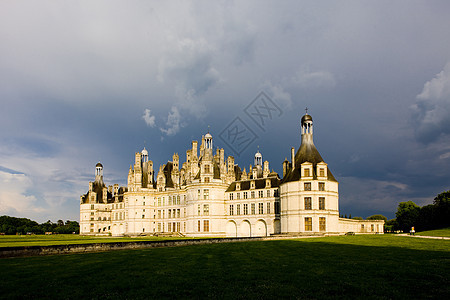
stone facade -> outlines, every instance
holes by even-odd
[[[339,204],[338,183],[315,147],[313,141],[313,125],[311,116],[307,114],[301,119],[301,145],[296,154],[294,148],[291,149],[291,161],[285,160],[283,164],[283,178],[269,168],[269,162],[262,159],[262,154],[258,151],[254,157],[254,164],[250,166],[248,171],[239,167],[232,156],[225,157],[224,149],[213,150],[213,137],[209,132],[203,136],[199,148],[197,141],[192,141],[191,147],[186,151],[186,161],[180,166],[180,156],[176,153],[172,156],[172,160],[159,167],[156,172],[145,147],[140,153],[135,153],[134,164],[129,169],[127,187],[111,186],[106,187],[103,181],[103,167],[99,162],[96,166],[95,181],[89,183],[89,191],[80,198],[80,234],[104,235],[177,234],[189,236],[226,236],[230,237],[263,236],[278,234],[337,234],[350,231],[360,233],[383,233],[383,222],[339,219]]]

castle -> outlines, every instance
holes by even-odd
[[[175,153],[170,161],[156,170],[145,147],[140,153],[135,153],[134,166],[130,166],[127,187],[120,187],[116,184],[107,187],[103,181],[103,165],[98,163],[95,170],[95,181],[89,183],[89,191],[80,198],[80,234],[124,236],[125,235],[176,234],[188,236],[226,236],[230,237],[267,236],[277,234],[298,235],[356,233],[383,233],[384,221],[374,220],[352,220],[339,217],[339,202],[338,183],[313,143],[313,119],[307,112],[301,119],[301,144],[297,152],[291,147],[291,161],[285,160],[282,165],[283,169],[282,179],[277,173],[269,170],[269,161],[263,161],[262,154],[258,151],[254,157],[254,166],[250,165],[248,172],[237,165],[232,156],[225,157],[224,149],[213,150],[213,137],[209,132],[203,136],[199,148],[197,141],[192,141],[191,148],[186,151],[186,161],[180,166],[180,156]]]

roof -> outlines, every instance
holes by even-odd
[[[99,161],[96,165],[96,167],[102,167],[103,169],[103,166]]]
[[[295,156],[295,168],[290,170],[283,179],[282,183],[299,180],[301,177],[301,164],[308,162],[313,164],[313,179],[317,179],[316,168],[317,164],[324,161],[315,146],[312,142],[304,142],[300,147]],[[327,168],[328,172],[327,171],[328,180],[333,181],[337,181],[332,174],[329,168]]]
[[[103,182],[101,183],[97,182],[93,182],[93,187],[92,191],[96,193],[96,197],[94,203],[104,203],[103,200],[103,189],[107,187],[106,186]],[[123,194],[129,190],[125,187],[120,187],[118,191],[118,198],[119,202],[123,202]],[[115,202],[115,198],[113,194],[111,192],[107,191],[107,201],[106,203],[111,203]],[[87,193],[82,196],[82,203],[89,203],[89,190]]]
[[[253,181],[255,182],[255,189],[262,189],[266,188],[266,182],[268,178],[270,181],[270,187],[278,187],[281,181],[278,177],[268,177],[266,178],[261,178],[253,180],[252,180],[236,181],[232,182],[228,188],[227,188],[226,192],[229,192],[236,191],[236,184],[240,182],[241,188],[240,186],[240,191],[250,190],[250,183]]]
[[[301,122],[302,123],[306,121],[312,121],[312,119],[311,115],[308,115],[307,113],[302,117]]]

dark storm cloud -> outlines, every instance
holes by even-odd
[[[368,2],[250,1],[233,2],[183,1],[150,2],[90,1],[1,1],[0,6],[0,126],[0,147],[1,203],[5,211],[41,219],[78,219],[78,196],[85,191],[97,160],[103,161],[106,182],[125,184],[127,171],[135,152],[146,146],[155,165],[164,164],[174,152],[184,153],[192,139],[200,139],[210,124],[216,145],[220,145],[217,135],[235,116],[242,116],[243,110],[263,89],[283,110],[282,118],[271,123],[264,131],[254,128],[259,138],[237,161],[248,168],[258,144],[273,168],[280,173],[282,162],[292,146],[298,147],[300,142],[298,123],[305,107],[309,107],[314,119],[316,145],[341,184],[341,204],[347,213],[364,216],[381,211],[392,216],[398,202],[409,200],[424,204],[448,186],[450,154],[449,81],[450,41],[447,37],[450,25],[448,1],[421,2],[379,1]]]

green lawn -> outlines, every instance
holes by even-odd
[[[417,235],[428,236],[445,237],[450,237],[450,228],[442,228],[444,229],[439,229],[435,230],[425,231],[416,233]]]
[[[184,239],[180,237],[132,237],[134,238],[126,237],[106,237],[84,236],[68,234],[62,234],[60,235],[10,235],[0,236],[0,247],[27,246],[33,246],[37,245],[41,246],[54,245],[80,244],[93,243],[101,243],[124,242],[163,240],[172,239]]]
[[[289,240],[260,241],[135,250],[125,250],[95,253],[0,259],[1,278],[0,283],[0,298],[9,299],[37,298],[58,299],[106,299],[215,298],[276,298],[341,299],[355,298],[374,299],[421,299],[425,298],[450,299],[450,241],[444,240],[413,239],[401,236],[371,235],[367,236],[347,236]]]

